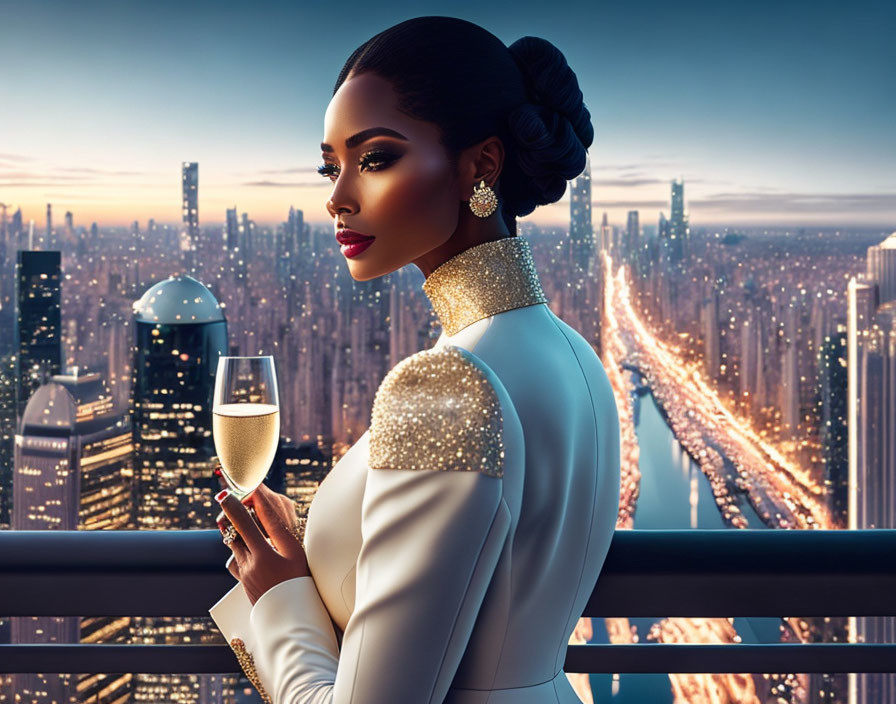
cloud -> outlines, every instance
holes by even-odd
[[[79,201],[103,203],[108,203],[110,199],[107,194],[103,193],[90,195],[91,194],[79,194],[65,193],[47,192],[42,195],[49,199],[59,199],[63,201]]]
[[[766,213],[771,212],[804,213],[835,212],[896,212],[896,193],[775,193],[765,192],[763,193],[720,193],[703,198],[687,200],[689,208],[710,211],[725,211]]]
[[[46,179],[62,181],[80,181],[87,180],[87,176],[78,176],[42,173],[31,171],[11,170],[7,170],[0,167],[0,178],[14,180],[19,180],[28,181],[36,179]]]
[[[599,209],[618,208],[635,209],[648,209],[652,208],[657,209],[669,209],[669,202],[662,200],[616,200],[612,201],[596,200],[592,200],[592,208],[596,210]]]
[[[332,184],[322,182],[320,183],[302,183],[267,180],[260,180],[258,181],[254,181],[242,182],[242,186],[264,187],[283,188],[311,188],[331,185]]]
[[[77,182],[54,180],[22,180],[0,181],[0,188],[17,188],[40,187],[54,187],[65,188],[89,186],[100,185],[104,184],[90,183],[84,183],[77,179],[72,179]]]
[[[632,171],[655,170],[658,168],[678,168],[681,163],[661,156],[646,156],[643,161],[634,162],[619,164],[607,164],[603,163],[593,164],[601,169],[606,169],[624,171]]]
[[[298,174],[317,174],[317,168],[314,166],[300,166],[298,167],[294,167],[282,169],[272,169],[259,171],[258,173],[264,175]]]
[[[33,158],[24,155],[7,153],[0,153],[0,161],[14,162],[18,163],[19,162],[33,161]]]
[[[0,157],[0,179],[5,187],[26,187],[30,186],[41,187],[53,186],[66,187],[72,185],[95,186],[101,185],[105,186],[110,185],[107,179],[146,175],[139,172],[89,167],[51,167],[29,168],[25,164],[15,163],[4,164]],[[114,185],[125,185],[119,181],[115,181]],[[101,181],[97,178],[106,179]]]
[[[816,193],[774,192],[773,188],[757,192],[735,193],[730,192],[718,193],[701,198],[685,198],[688,211],[714,214],[745,213],[765,214],[770,213],[798,214],[837,213],[847,212],[856,213],[896,213],[896,193]],[[592,208],[596,210],[609,209],[628,209],[661,210],[669,212],[670,200],[604,200],[592,199]]]
[[[592,178],[592,184],[595,185],[613,187],[637,187],[649,185],[667,184],[667,181],[656,178],[638,178],[624,177],[613,179],[596,179]]]
[[[126,171],[93,168],[87,167],[63,167],[58,169],[58,171],[65,172],[73,172],[85,174],[118,176],[141,176],[146,174],[144,172]]]
[[[630,187],[659,186],[669,187],[673,178],[662,178],[645,174],[645,172],[654,174],[657,170],[647,165],[641,165],[639,170],[628,170],[636,167],[625,167],[621,169],[619,174],[611,178],[594,178],[595,169],[592,170],[592,183],[602,186],[626,188]],[[700,178],[696,177],[684,177],[685,184],[726,185],[734,185],[730,181]],[[605,168],[601,167],[598,172],[603,173]]]

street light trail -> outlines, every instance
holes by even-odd
[[[748,527],[731,493],[732,483],[745,493],[767,524],[777,527],[833,528],[830,514],[823,501],[824,489],[807,472],[785,456],[781,451],[756,433],[747,420],[738,417],[727,408],[718,394],[695,367],[684,362],[677,348],[658,339],[646,326],[632,305],[626,267],[622,265],[611,276],[612,262],[605,254],[606,308],[604,318],[612,359],[618,364],[626,363],[638,368],[647,378],[655,397],[679,441],[710,479],[716,499],[727,522],[736,527]],[[736,478],[724,468],[726,458],[732,463],[737,474]]]

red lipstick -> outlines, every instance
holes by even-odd
[[[359,255],[371,245],[375,238],[347,228],[343,228],[336,231],[336,239],[341,245],[340,250],[344,256],[351,258]]]

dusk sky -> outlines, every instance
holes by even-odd
[[[542,36],[560,47],[577,75],[597,133],[591,155],[595,225],[606,210],[611,223],[624,224],[626,210],[639,209],[644,224],[655,224],[661,210],[669,214],[669,180],[683,177],[691,227],[746,224],[896,227],[896,92],[892,83],[896,59],[896,3],[891,1],[617,2],[294,2],[90,1],[0,0],[0,199],[42,229],[46,203],[52,203],[57,223],[71,209],[76,225],[180,221],[180,162],[199,161],[201,225],[223,222],[225,208],[235,206],[259,223],[280,222],[293,204],[312,222],[331,222],[324,206],[332,184],[317,174],[324,115],[339,69],[353,50],[376,32],[415,15],[450,15],[479,23],[508,44],[525,35]],[[547,224],[568,223],[568,193],[560,203],[538,209],[525,220]]]

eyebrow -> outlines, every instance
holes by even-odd
[[[348,138],[345,142],[346,148],[351,149],[368,140],[376,136],[390,136],[407,141],[407,137],[394,130],[382,126],[366,129]],[[322,142],[320,146],[323,152],[333,152],[334,150],[331,145]]]

